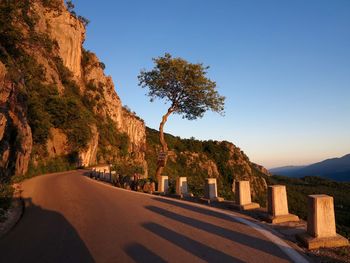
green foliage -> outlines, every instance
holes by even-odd
[[[58,45],[57,41],[53,40],[46,34],[36,32],[34,35],[33,33],[31,37],[29,40],[32,45],[37,46],[43,47],[47,52],[49,54],[51,54],[52,53],[54,49],[58,49]]]
[[[79,21],[81,21],[85,27],[90,23],[90,20],[84,17],[79,15],[78,17]]]
[[[58,10],[58,9],[60,5],[61,0],[41,0],[44,7],[54,10]]]
[[[25,175],[21,176],[16,175],[12,179],[12,183],[17,183],[35,176],[50,173],[66,171],[76,169],[77,165],[76,161],[77,161],[76,153],[72,153],[72,154],[57,157],[44,160],[40,160],[35,165],[32,159],[29,165],[28,170],[28,171]]]
[[[129,143],[129,138],[126,133],[122,133],[116,129],[115,123],[109,118],[105,119],[107,120],[100,119],[97,121],[97,125],[99,132],[99,145],[98,158],[101,159],[108,160],[111,156],[113,161],[120,157],[126,157],[128,154]]]
[[[105,70],[106,67],[104,63],[102,62],[97,62],[93,63],[94,60],[93,57],[94,56],[93,53],[88,50],[83,49],[82,52],[82,61],[81,61],[83,69],[84,69],[88,66],[97,66],[101,68],[103,70]]]
[[[93,53],[88,50],[87,50],[83,48],[82,51],[82,58],[81,63],[83,68],[84,68],[90,64],[91,64],[91,60],[92,60]]]
[[[66,4],[68,11],[72,13],[75,7],[75,6],[71,0],[66,0]]]
[[[112,165],[112,170],[116,171],[117,173],[118,174],[122,176],[128,176],[130,177],[135,175],[136,174],[143,174],[144,172],[144,168],[140,165],[135,164],[131,162],[127,162],[125,161],[123,162],[117,162]]]
[[[183,139],[165,133],[165,139],[168,143],[169,148],[176,153],[177,158],[174,162],[172,158],[168,158],[167,166],[164,168],[163,175],[168,175],[170,179],[180,176],[187,176],[188,183],[190,191],[197,196],[203,196],[204,192],[204,184],[205,180],[208,176],[208,171],[202,167],[198,162],[188,163],[186,153],[190,152],[199,154],[199,158],[204,155],[206,160],[212,160],[217,166],[220,175],[218,179],[218,189],[219,195],[229,200],[233,200],[232,184],[236,176],[245,174],[245,170],[235,170],[237,166],[229,166],[228,162],[230,158],[230,150],[227,145],[227,142],[207,141],[200,141],[193,138],[187,139]],[[149,174],[152,179],[155,180],[154,176],[156,171],[157,153],[159,150],[159,144],[158,140],[159,132],[148,127],[146,131],[147,137],[147,145],[146,160],[148,164]],[[265,204],[264,199],[266,193],[262,187],[261,191],[261,195],[257,196],[255,201]],[[252,169],[257,177],[263,176],[259,172]]]
[[[164,57],[160,57],[153,59],[155,66],[151,71],[141,71],[138,77],[140,86],[144,88],[148,87],[149,90],[148,95],[152,101],[155,99],[164,99],[170,102],[172,111],[183,116],[185,118],[191,120],[203,117],[203,115],[207,110],[222,113],[224,108],[224,103],[225,97],[219,95],[216,89],[216,83],[212,81],[205,76],[207,72],[208,67],[204,67],[203,64],[192,64],[181,58],[172,58],[171,55],[166,53]]]
[[[104,63],[103,62],[99,62],[99,66],[100,66],[102,70],[105,70],[106,67]]]
[[[80,15],[77,16],[76,12],[74,10],[75,6],[71,0],[66,0],[66,5],[67,9],[71,14],[72,15],[78,19],[78,20],[82,22],[85,27],[91,22],[86,18]]]
[[[25,81],[26,86],[25,94],[28,107],[28,120],[32,130],[33,136],[33,140],[35,144],[44,145],[49,137],[49,132],[51,127],[60,128],[67,134],[69,141],[73,150],[77,150],[85,148],[91,136],[91,132],[89,126],[93,121],[92,113],[87,110],[82,103],[80,97],[79,89],[76,83],[72,80],[72,76],[68,69],[65,68],[60,60],[56,58],[56,63],[60,77],[65,86],[65,92],[64,96],[60,95],[56,86],[45,84],[43,76],[45,76],[43,67],[38,64],[33,58],[24,53],[18,63],[22,70],[22,75]]]
[[[37,97],[39,96],[32,96],[28,97],[30,98],[28,102],[28,121],[31,127],[32,131],[33,142],[36,144],[44,144],[47,140],[49,136],[49,131],[52,126],[49,113],[45,110],[45,105],[42,101],[42,100]]]
[[[350,237],[350,194],[350,183],[337,182],[326,179],[325,178],[317,177],[291,178],[282,176],[273,176],[268,178],[268,184],[281,184],[286,185],[287,189],[289,211],[304,219],[307,219],[307,196],[313,194],[326,194],[334,197],[334,203],[337,227],[337,231],[348,238]]]

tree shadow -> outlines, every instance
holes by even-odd
[[[132,243],[124,248],[126,254],[136,262],[139,263],[145,262],[160,263],[165,263],[166,261],[156,254],[144,246],[138,243]]]
[[[236,262],[240,263],[245,261],[243,261],[225,253],[208,246],[190,238],[181,234],[175,232],[167,228],[155,223],[146,223],[142,225],[144,228],[170,242],[207,262]]]
[[[14,229],[8,233],[5,237],[0,240],[0,262],[58,262],[95,262],[91,254],[75,229],[66,219],[63,215],[54,211],[47,210],[34,204],[30,198],[24,200],[25,204],[25,213]]]
[[[160,197],[155,197],[151,199],[161,202],[162,202],[167,204],[176,206],[195,212],[211,216],[217,218],[218,218],[232,222],[232,217],[229,216],[215,211],[209,210],[205,208],[200,207],[191,205],[189,204],[182,203],[175,201],[167,199],[159,198]],[[236,222],[239,223],[241,222]]]
[[[288,256],[283,253],[277,246],[274,246],[272,242],[262,239],[245,234],[237,231],[227,229],[223,227],[202,221],[189,217],[172,212],[158,207],[152,206],[146,206],[146,209],[163,216],[190,226],[224,238],[229,240],[235,242],[242,244],[248,247],[252,247],[253,248],[286,260],[290,260]],[[275,253],[279,251],[281,253]]]

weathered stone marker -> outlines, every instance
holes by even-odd
[[[187,177],[178,177],[176,183],[176,194],[179,195],[186,195],[188,194]]]
[[[297,238],[304,243],[305,246],[309,249],[316,249],[322,247],[330,247],[347,246],[349,243],[347,239],[341,236],[336,233],[335,220],[334,210],[333,197],[323,194],[318,195],[308,195],[308,210],[307,229],[307,233],[297,235]]]
[[[158,182],[158,192],[165,193],[169,192],[168,191],[168,176],[160,176]]]
[[[256,203],[252,203],[251,200],[250,182],[248,181],[236,181],[235,184],[235,189],[236,207],[237,207],[241,210],[248,210],[255,209],[260,207],[260,205]]]
[[[207,178],[205,182],[205,198],[211,200],[216,200],[218,198],[217,189],[217,179],[215,178]]]
[[[274,185],[272,186],[268,186],[268,218],[267,218],[270,223],[279,223],[291,221],[299,221],[299,220],[298,216],[291,214],[289,214],[287,198],[286,186],[282,185]]]
[[[111,171],[110,174],[110,182],[112,183],[116,183],[117,179],[117,172],[115,171]]]

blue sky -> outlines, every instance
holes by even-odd
[[[168,108],[162,101],[150,103],[145,91],[138,86],[137,76],[141,69],[152,69],[152,57],[160,56],[167,52],[195,63],[200,62],[210,66],[208,76],[217,82],[219,92],[226,97],[226,113],[224,117],[209,112],[201,119],[194,121],[183,120],[180,116],[171,116],[164,131],[186,138],[228,140],[240,147],[252,160],[269,168],[277,166],[307,164],[327,158],[345,155],[350,152],[350,1],[344,0],[274,0],[239,0],[175,0],[148,0],[108,1],[74,0],[76,12],[92,21],[88,24],[85,48],[95,52],[106,65],[106,73],[112,76],[122,102],[133,110],[152,128],[157,128],[162,116]]]

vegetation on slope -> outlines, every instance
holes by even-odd
[[[211,176],[217,177],[219,195],[228,200],[233,200],[232,184],[234,180],[242,179],[249,174],[253,177],[260,178],[266,178],[266,175],[255,168],[246,155],[236,147],[233,156],[229,147],[234,145],[224,142],[220,142],[211,140],[207,141],[200,141],[193,138],[189,139],[183,139],[165,133],[165,138],[171,151],[166,168],[164,169],[163,174],[169,176],[169,180],[171,186],[170,190],[174,191],[175,182],[177,177],[182,176],[187,176],[188,180],[189,189],[195,196],[203,196],[205,179]],[[147,147],[146,158],[149,170],[149,174],[151,177],[155,175],[157,160],[157,155],[160,148],[158,131],[147,128]],[[254,200],[265,206],[266,194],[266,188],[258,182],[253,182],[253,188],[258,191],[253,196]]]

